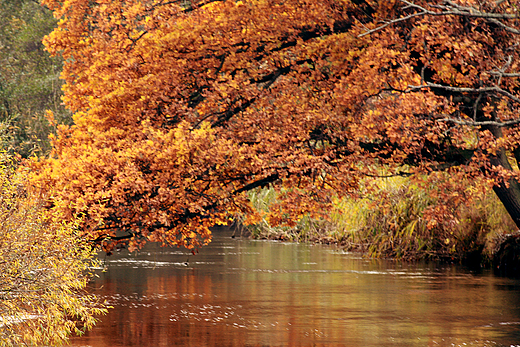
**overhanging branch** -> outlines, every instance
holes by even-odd
[[[452,122],[459,125],[475,126],[490,126],[505,127],[520,124],[520,119],[515,119],[507,121],[502,122],[498,121],[476,121],[464,120],[451,117],[447,117],[439,119],[435,120],[439,122]]]

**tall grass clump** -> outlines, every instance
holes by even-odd
[[[350,248],[358,248],[373,256],[412,259],[431,259],[476,262],[489,259],[493,241],[497,235],[510,232],[516,228],[514,224],[500,202],[491,190],[472,189],[470,184],[464,192],[452,192],[452,194],[437,194],[439,187],[445,187],[441,182],[434,180],[425,185],[418,185],[407,179],[388,179],[380,183],[380,188],[369,198],[349,203],[354,205],[354,209],[349,209],[339,205],[336,214],[332,219],[334,224],[339,226]],[[459,197],[451,200],[450,196]]]

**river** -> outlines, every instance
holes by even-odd
[[[326,246],[231,238],[229,231],[217,231],[211,244],[193,256],[183,249],[163,248],[150,245],[136,255],[124,251],[106,258],[104,271],[99,270],[89,289],[113,307],[89,333],[71,339],[71,347],[144,346],[351,346],[356,347],[379,346],[520,346],[520,280],[496,277],[486,270],[476,273],[458,266],[433,264],[417,264],[384,260],[367,259],[357,254],[348,253]]]

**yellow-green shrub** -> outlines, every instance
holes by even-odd
[[[6,155],[2,154],[0,167],[0,346],[41,345],[56,345],[64,342],[71,333],[81,333],[95,324],[95,315],[104,313],[105,309],[98,304],[95,297],[86,293],[85,288],[89,279],[89,269],[93,263],[93,249],[75,236],[75,224],[62,222],[59,216],[51,210],[42,208],[43,200],[29,196],[24,188],[25,181],[23,172],[17,172]]]

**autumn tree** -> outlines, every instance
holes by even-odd
[[[514,1],[437,0],[433,1],[293,0],[199,1],[130,0],[126,1],[44,0],[60,20],[58,28],[44,40],[51,53],[64,55],[65,103],[74,114],[74,126],[61,128],[50,157],[33,163],[34,172],[31,179],[35,187],[44,190],[53,187],[51,203],[69,216],[83,214],[82,230],[88,238],[110,247],[111,242],[126,239],[133,247],[147,240],[198,248],[210,237],[209,226],[226,222],[232,213],[247,213],[251,222],[256,218],[244,193],[268,185],[284,188],[279,205],[271,210],[270,222],[292,222],[306,213],[317,215],[327,210],[332,195],[356,195],[359,179],[378,175],[382,165],[388,173],[423,177],[447,170],[452,178],[445,198],[465,203],[458,177],[478,177],[491,185],[515,221],[520,227],[520,195],[516,160],[520,157],[518,128],[519,84],[519,41],[518,4]],[[450,217],[450,210],[441,206],[431,213],[432,220]]]
[[[0,152],[0,346],[43,345],[54,345],[63,343],[73,333],[81,333],[92,327],[95,322],[95,315],[105,312],[103,306],[97,303],[96,297],[87,293],[85,289],[89,278],[90,266],[94,265],[92,248],[76,235],[74,222],[64,222],[57,211],[43,209],[44,200],[31,198],[24,189],[26,174],[16,171],[11,158]]]

